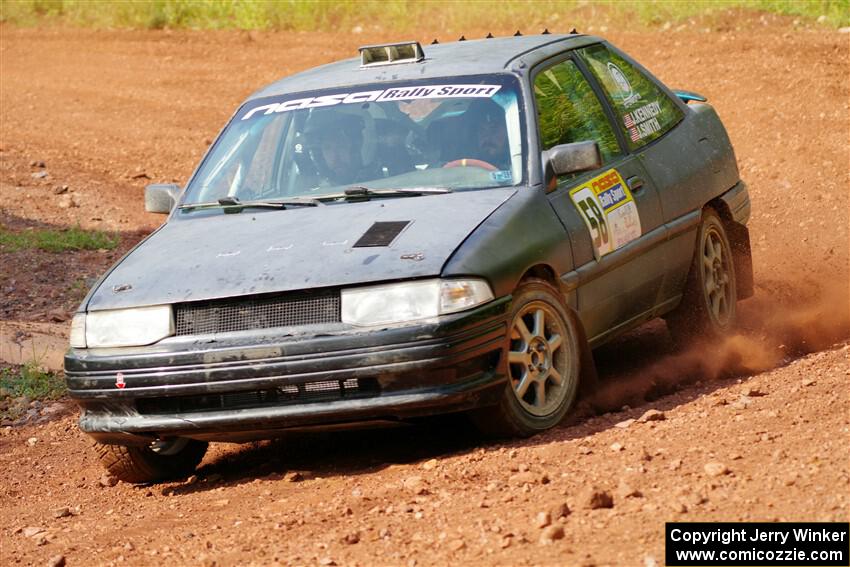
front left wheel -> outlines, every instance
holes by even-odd
[[[154,442],[146,446],[128,446],[97,443],[95,448],[102,464],[111,475],[122,481],[130,483],[143,483],[154,482],[189,476],[204,457],[209,443],[186,438],[173,438]]]
[[[514,295],[509,331],[504,350],[509,379],[499,405],[476,410],[472,415],[476,427],[489,434],[527,437],[553,427],[561,421],[575,401],[579,382],[580,362],[579,333],[574,321],[564,305],[559,291],[551,284],[543,280],[529,279],[520,285]]]

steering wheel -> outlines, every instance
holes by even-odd
[[[443,168],[466,167],[475,167],[487,170],[488,171],[498,171],[497,167],[490,163],[482,160],[471,158],[464,158],[451,161],[442,166]]]

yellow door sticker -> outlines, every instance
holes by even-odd
[[[610,169],[570,191],[570,195],[586,224],[593,240],[594,252],[597,259],[619,248],[641,236],[640,218],[632,194],[617,170]]]

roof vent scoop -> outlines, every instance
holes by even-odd
[[[413,41],[407,42],[363,46],[359,48],[361,59],[361,67],[369,67],[383,65],[420,62],[424,59],[424,52],[419,42]]]

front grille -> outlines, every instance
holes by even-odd
[[[297,292],[278,296],[241,298],[185,303],[175,305],[176,336],[193,335],[328,323],[340,322],[340,294],[338,290],[325,291]]]
[[[304,403],[368,397],[376,395],[379,391],[378,381],[372,377],[359,379],[331,380],[285,385],[273,389],[217,394],[208,394],[188,396],[175,396],[152,398],[141,398],[136,401],[137,410],[143,415],[167,414],[267,407]]]

